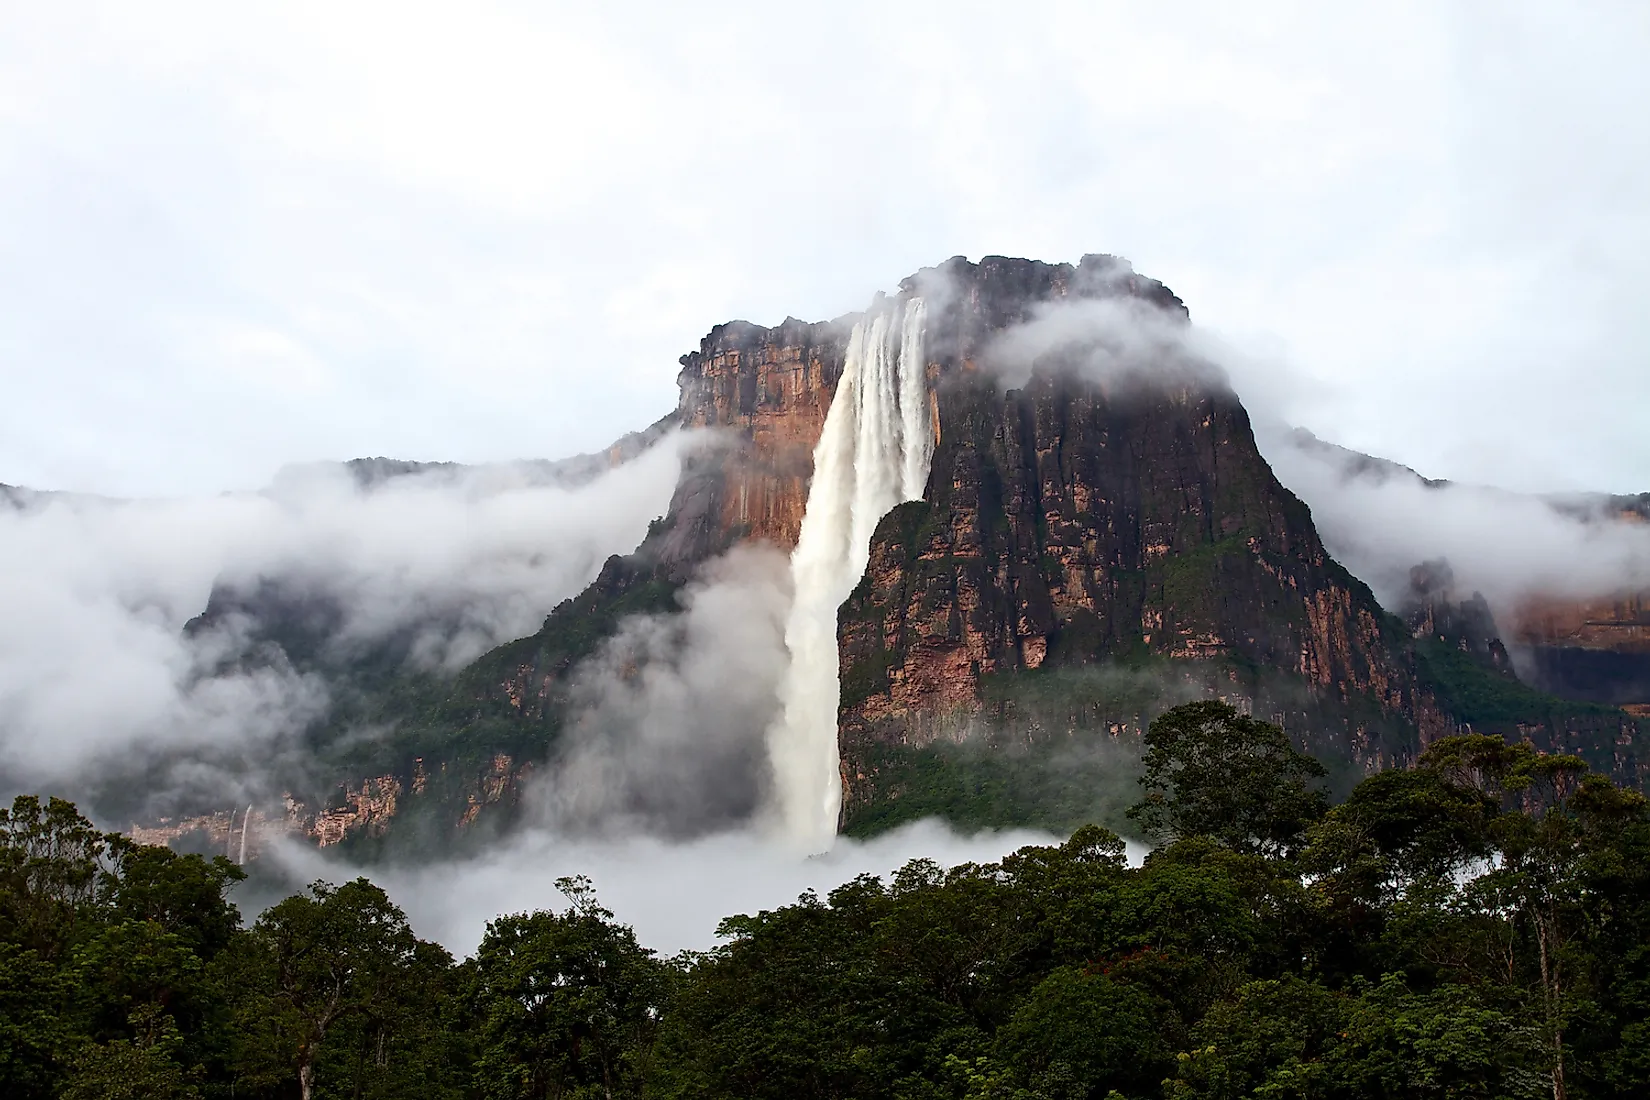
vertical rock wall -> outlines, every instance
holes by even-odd
[[[787,551],[794,547],[801,526],[813,456],[842,369],[853,316],[838,321],[809,324],[790,319],[771,329],[737,321],[715,327],[703,340],[699,350],[681,357],[679,421],[684,427],[718,429],[718,435],[703,452],[689,460],[671,508],[671,532],[662,550],[667,561],[702,561],[742,538],[763,539]]]

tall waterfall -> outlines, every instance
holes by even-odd
[[[835,834],[841,798],[840,758],[837,740],[838,689],[837,610],[865,573],[871,537],[879,520],[899,502],[921,498],[927,481],[934,444],[923,351],[924,302],[916,297],[907,301],[895,327],[890,311],[882,310],[854,325],[843,370],[814,455],[814,474],[791,566],[795,596],[785,634],[791,662],[781,688],[782,714],[768,732],[780,829],[787,841],[815,852],[829,847]]]

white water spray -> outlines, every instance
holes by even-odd
[[[923,299],[915,298],[908,302],[904,319],[900,357],[900,380],[899,401],[904,459],[901,488],[901,501],[921,499],[926,487],[936,437],[927,392],[923,345],[926,310]]]
[[[247,852],[247,835],[253,806],[249,804],[243,822],[238,859],[237,864],[245,866]]]
[[[924,303],[915,297],[906,303],[896,333],[887,310],[854,325],[843,370],[814,455],[814,472],[797,545],[791,560],[795,596],[785,634],[792,661],[780,690],[783,712],[767,736],[775,776],[778,825],[786,841],[815,852],[829,848],[836,830],[842,792],[837,734],[839,690],[836,611],[865,573],[871,537],[879,520],[898,503],[923,496],[934,445],[923,352]]]

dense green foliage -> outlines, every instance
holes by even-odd
[[[1242,714],[1228,703],[1206,699],[1171,709],[1151,724],[1145,738],[1145,799],[1129,813],[1156,839],[1199,835],[1215,839],[1235,851],[1269,853],[1285,851],[1303,838],[1306,826],[1323,815],[1325,796],[1311,785],[1326,774],[1319,762],[1296,751],[1279,727]]]
[[[1139,768],[1138,758],[1107,740],[1096,739],[1064,746],[999,744],[987,741],[939,742],[923,746],[873,744],[864,756],[877,777],[879,798],[847,805],[842,830],[848,836],[867,837],[925,818],[939,818],[964,831],[1020,827],[1067,833],[1081,823],[1098,823],[1119,827],[1127,824],[1121,809],[1128,804]]]
[[[229,896],[241,873],[229,863],[139,846],[94,830],[67,802],[20,799],[0,817],[0,1094],[9,1097],[479,1097],[895,1098],[899,1100],[1074,1100],[1080,1098],[1640,1097],[1650,1092],[1650,820],[1642,795],[1618,789],[1577,761],[1480,735],[1439,740],[1413,769],[1375,774],[1332,809],[1315,794],[1317,769],[1272,728],[1213,703],[1173,709],[1152,724],[1137,815],[1164,843],[1133,868],[1116,834],[1088,825],[1057,847],[1028,847],[994,864],[945,868],[915,860],[885,882],[869,875],[779,909],[725,920],[718,948],[661,960],[599,906],[586,880],[562,880],[567,907],[494,920],[472,958],[461,962],[415,936],[392,901],[368,881],[314,885],[243,926]]]
[[[1619,725],[1624,715],[1618,707],[1561,698],[1534,689],[1510,675],[1492,673],[1479,658],[1435,638],[1417,639],[1416,648],[1424,681],[1434,690],[1443,706],[1462,723],[1492,729],[1541,724],[1560,730],[1575,722],[1603,723],[1605,728]]]

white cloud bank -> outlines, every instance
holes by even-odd
[[[499,642],[533,632],[556,603],[588,585],[608,555],[631,551],[666,508],[678,476],[685,436],[673,434],[638,457],[573,488],[556,483],[535,466],[431,470],[360,487],[342,467],[297,469],[262,494],[128,502],[49,497],[23,509],[0,510],[0,778],[13,788],[95,773],[105,764],[136,772],[144,757],[174,750],[257,750],[295,732],[327,707],[325,684],[280,664],[243,671],[223,664],[242,653],[252,623],[238,613],[189,638],[183,627],[204,609],[215,582],[245,587],[269,577],[326,600],[340,617],[331,644],[348,645],[416,629],[411,661],[452,669]]]
[[[552,770],[532,793],[540,810],[561,829],[588,833],[691,836],[752,822],[765,805],[770,773],[764,733],[778,706],[777,688],[789,661],[783,630],[792,595],[788,556],[764,544],[742,546],[704,565],[680,597],[680,614],[631,616],[578,671],[570,703],[571,721],[556,749]]]
[[[328,859],[311,848],[286,843],[272,851],[283,870],[301,882],[321,878],[336,882],[363,873],[384,887],[407,912],[418,934],[441,942],[458,955],[474,952],[487,922],[500,914],[566,905],[553,883],[558,876],[591,876],[600,899],[622,921],[635,927],[642,944],[666,953],[714,946],[716,926],[723,917],[786,905],[807,889],[823,894],[863,873],[887,875],[914,858],[929,858],[943,866],[994,861],[1026,845],[1058,843],[1059,838],[1026,829],[961,835],[935,821],[922,821],[862,842],[840,837],[832,851],[808,859],[744,833],[717,834],[684,845],[633,837],[617,840],[571,840],[540,829],[525,832],[473,858],[414,867],[382,866],[359,868]],[[1138,864],[1146,849],[1130,842],[1128,857]]]
[[[1537,596],[1578,599],[1610,598],[1626,592],[1650,590],[1650,523],[1625,521],[1601,508],[1561,510],[1543,498],[1482,486],[1453,484],[1431,488],[1409,472],[1349,467],[1347,455],[1263,425],[1260,435],[1262,447],[1280,480],[1308,504],[1323,541],[1334,556],[1368,584],[1387,608],[1402,611],[1411,568],[1427,560],[1447,559],[1463,596],[1476,589],[1486,597],[1503,631],[1510,627],[1509,615],[1526,599]]]

